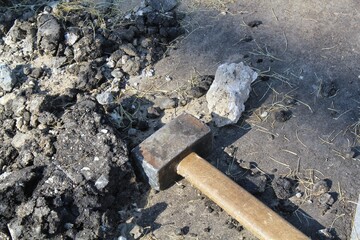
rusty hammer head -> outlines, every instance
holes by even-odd
[[[165,189],[176,181],[178,177],[176,170],[177,164],[187,155],[191,152],[195,152],[201,156],[203,156],[212,150],[212,135],[209,127],[193,116],[189,114],[182,114],[170,122],[154,133],[135,148],[132,151],[132,157],[141,170],[144,177],[154,189],[159,190]]]

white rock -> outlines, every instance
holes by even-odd
[[[102,175],[96,180],[95,185],[95,187],[99,190],[101,190],[106,187],[109,182],[109,181],[106,176]]]
[[[234,63],[220,65],[216,71],[215,78],[206,95],[209,111],[212,113],[215,124],[219,127],[236,123],[240,117],[245,108],[244,104],[248,98],[251,88],[251,83],[257,78],[258,74],[249,67],[244,65],[242,62],[238,64]]]
[[[68,32],[66,33],[65,34],[65,43],[70,46],[74,45],[76,42],[80,37],[79,35],[73,32]]]
[[[101,129],[100,132],[106,134],[108,133],[108,129]]]
[[[9,65],[4,64],[0,64],[0,87],[5,91],[10,92],[15,84],[16,82],[16,78],[12,76],[11,71],[11,69],[7,66]]]
[[[114,102],[114,97],[111,92],[104,92],[102,93],[97,95],[96,97],[97,101],[102,105],[105,105],[110,104]]]
[[[20,221],[16,218],[13,218],[7,225],[7,227],[9,231],[11,238],[11,239],[16,240],[22,239],[20,237],[23,230],[23,226],[22,226]]]
[[[265,112],[261,113],[260,117],[262,118],[266,118],[268,116],[268,112],[267,111],[263,111]]]

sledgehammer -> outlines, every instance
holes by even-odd
[[[200,156],[204,156],[212,149],[212,135],[209,127],[196,118],[189,114],[182,114],[157,131],[132,150],[132,157],[141,170],[145,178],[154,189],[158,190],[162,190],[168,187],[181,176],[187,180],[204,194],[217,204],[257,237],[266,240],[274,239],[279,240],[299,240],[310,239],[265,205],[210,164]]]

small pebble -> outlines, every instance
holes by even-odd
[[[52,12],[52,8],[49,6],[45,6],[44,8],[44,12],[47,13],[51,13]]]
[[[297,192],[295,196],[298,198],[301,198],[302,197],[302,193],[298,192],[298,194]]]
[[[260,117],[263,118],[267,117],[268,116],[268,112],[267,111],[263,111],[265,112],[261,113]]]
[[[175,234],[180,236],[188,234],[189,230],[189,227],[187,226],[180,228],[176,230]]]
[[[203,229],[205,233],[206,232],[210,232],[211,230],[211,228],[209,227],[207,227]]]
[[[330,189],[330,185],[329,187],[328,181],[324,180],[322,180],[318,181],[318,182],[314,184],[313,189],[313,193],[316,197],[317,196],[321,195],[329,191]]]
[[[275,113],[275,120],[279,122],[285,122],[291,118],[292,116],[292,112],[289,110],[282,110]]]
[[[23,73],[26,75],[30,75],[32,70],[31,69],[29,66],[25,66],[23,69]]]
[[[345,158],[350,159],[354,158],[354,157],[356,154],[357,153],[353,150],[348,151],[350,152],[345,153]]]
[[[187,103],[187,101],[183,99],[183,100],[180,101],[180,104],[181,106],[185,106]]]
[[[101,129],[100,132],[106,134],[108,133],[108,130],[106,129]]]
[[[318,201],[321,204],[319,205],[326,206],[332,206],[335,201],[333,197],[332,198],[331,194],[327,193],[322,194],[319,198]]]
[[[96,96],[96,100],[97,100],[99,104],[103,105],[107,105],[113,103],[114,101],[114,97],[111,92],[105,92],[101,93]]]

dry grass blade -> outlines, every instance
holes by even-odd
[[[272,53],[271,54],[266,46],[265,49],[262,48],[256,43],[258,47],[258,50],[250,52],[249,53],[255,56],[259,56],[266,57],[270,58],[274,60],[281,61],[281,62],[284,61],[284,60],[274,56]]]
[[[299,139],[298,132],[298,128],[295,132],[296,137],[300,144],[304,146],[306,148],[308,147]]]
[[[286,167],[290,169],[290,165],[283,163],[277,160],[271,156],[269,156],[270,159],[275,162]]]

